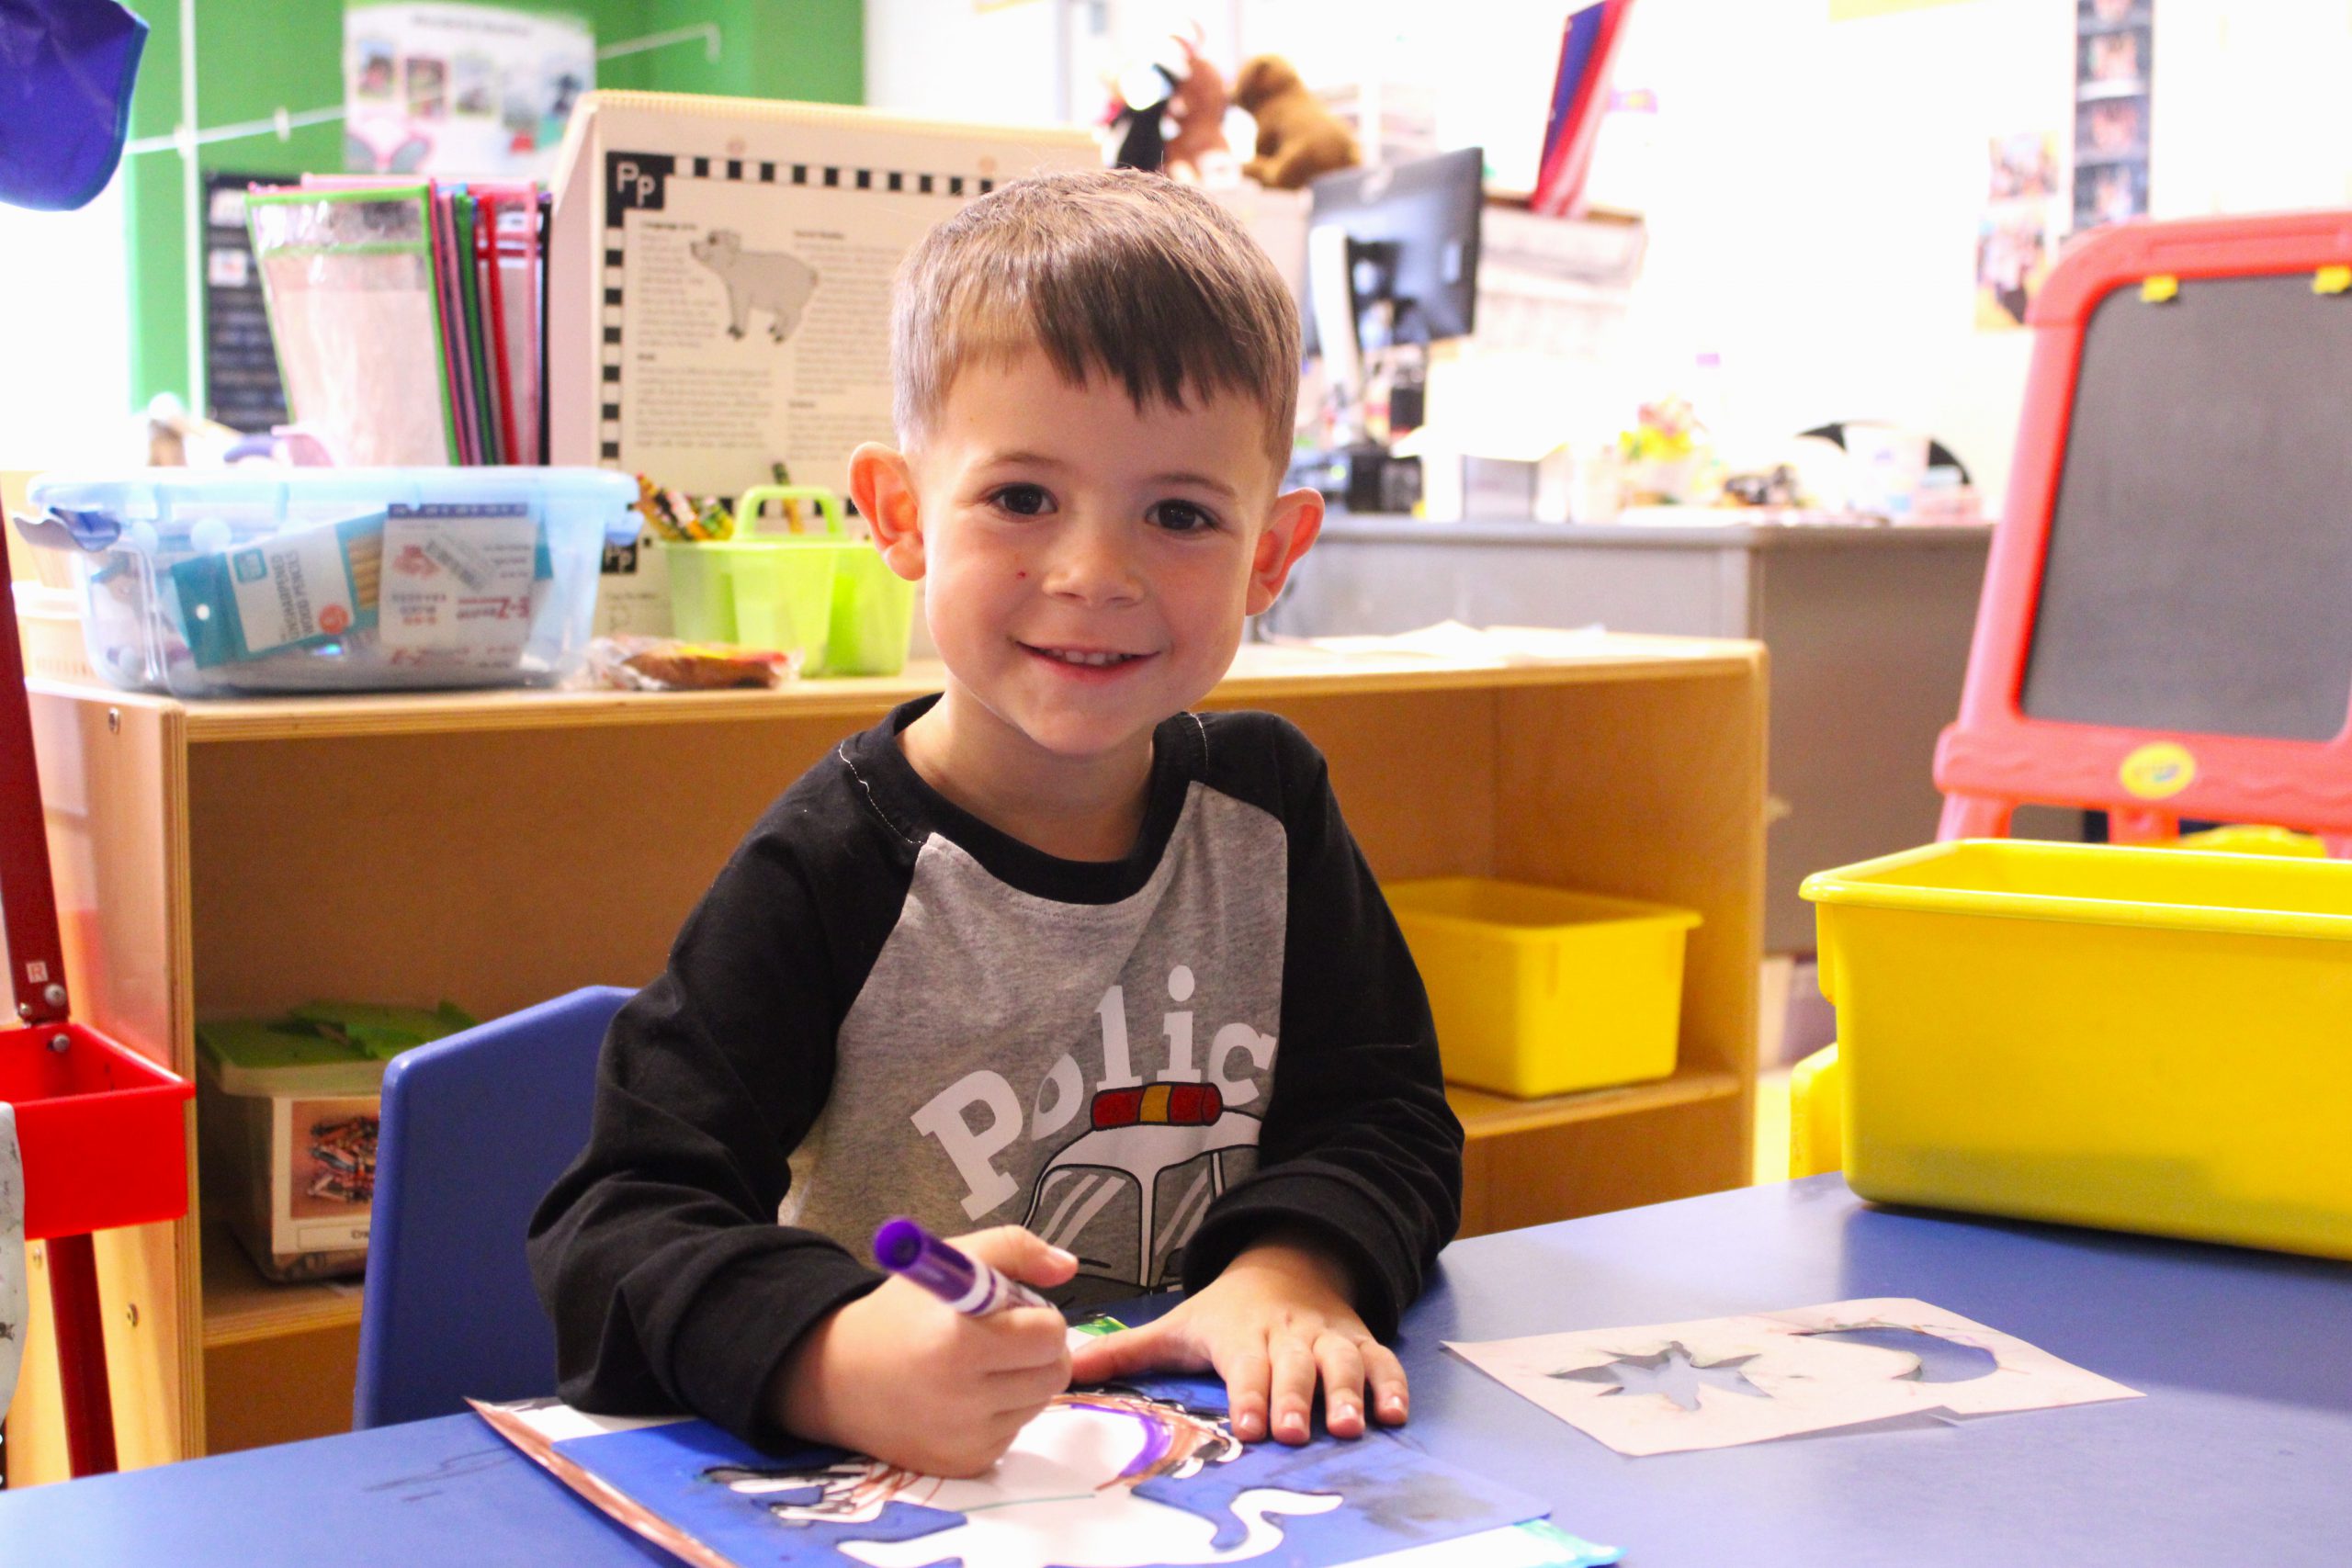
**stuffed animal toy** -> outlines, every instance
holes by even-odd
[[[1177,91],[1177,75],[1170,65],[1153,61],[1122,73],[1113,86],[1112,96],[1099,125],[1110,166],[1159,172],[1165,160],[1165,119]]]
[[[1258,125],[1254,157],[1242,165],[1244,174],[1271,188],[1303,188],[1317,175],[1358,164],[1361,160],[1356,142],[1344,125],[1304,85],[1295,69],[1278,56],[1258,56],[1244,63],[1233,83],[1232,101],[1250,115]]]
[[[1163,167],[1178,178],[1199,178],[1205,171],[1204,165],[1216,154],[1230,160],[1230,149],[1222,127],[1229,104],[1226,83],[1217,69],[1198,52],[1194,41],[1179,37],[1176,40],[1183,51],[1185,73],[1175,85],[1166,113],[1175,128],[1165,145]]]

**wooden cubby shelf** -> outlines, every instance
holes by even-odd
[[[317,998],[456,1002],[486,1018],[592,983],[637,984],[655,973],[684,915],[758,812],[842,735],[937,683],[937,668],[913,665],[899,678],[805,682],[775,692],[680,694],[505,692],[193,703],[47,681],[28,683],[76,1017],[192,1076],[197,1018],[268,1013]],[[1742,1185],[1748,1166],[1764,849],[1764,659],[1755,643],[1605,636],[1574,657],[1505,665],[1250,645],[1206,705],[1272,708],[1298,723],[1328,756],[1337,794],[1374,871],[1384,878],[1477,874],[1678,904],[1702,915],[1689,942],[1678,1072],[1658,1082],[1527,1102],[1453,1090],[1468,1134],[1465,1235]],[[359,1305],[350,1286],[274,1286],[257,1275],[199,1201],[185,1221],[104,1234],[97,1241],[122,1463],[129,1467],[325,1432],[347,1425]],[[52,1362],[28,1355],[6,1446],[13,1483],[63,1473]],[[202,1190],[191,1111],[191,1190]]]

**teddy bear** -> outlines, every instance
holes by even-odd
[[[1356,142],[1344,125],[1305,86],[1294,67],[1278,56],[1261,55],[1246,62],[1234,78],[1231,99],[1257,121],[1256,155],[1242,165],[1244,174],[1271,188],[1303,188],[1319,175],[1356,165],[1361,160]]]

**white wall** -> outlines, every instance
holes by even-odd
[[[118,467],[144,458],[143,428],[136,434],[129,412],[129,330],[123,210],[119,179],[84,208],[71,212],[33,211],[0,204],[0,468]]]
[[[1702,352],[1722,356],[1712,422],[1736,442],[1845,418],[1881,418],[1928,429],[1956,451],[1997,507],[2026,373],[2030,333],[1980,332],[1974,325],[1974,252],[1993,134],[2046,130],[2072,135],[2072,0],[1990,0],[1831,24],[1824,0],[1637,0],[1620,61],[1619,84],[1654,88],[1661,104],[1645,205],[1653,238],[1628,336],[1639,375],[1671,386]]]
[[[1973,266],[1992,136],[2050,130],[2071,148],[2075,0],[1967,0],[1868,19],[1831,22],[1829,0],[1634,0],[1615,84],[1655,90],[1660,106],[1648,147],[1595,164],[1596,192],[1638,190],[1653,236],[1616,377],[1629,391],[1690,390],[1697,355],[1720,355],[1710,416],[1735,443],[1844,417],[1887,418],[1929,428],[1971,465],[1991,507],[2001,504],[2031,335],[1975,327]],[[2352,203],[2352,0],[2156,0],[2151,200],[2157,217]],[[1215,0],[1193,8],[1213,27],[1213,60],[1268,51],[1287,54],[1311,81],[1374,77],[1429,85],[1443,145],[1484,145],[1501,181],[1532,163],[1566,0]],[[872,100],[912,111],[980,118],[1051,118],[1054,0],[979,12],[957,0],[869,0],[866,38]],[[1121,0],[1109,7],[1115,26],[1184,14],[1155,0]]]
[[[865,0],[865,99],[867,106],[906,114],[980,123],[1059,123],[1066,118],[1055,97],[1058,0],[1025,0],[984,10],[969,0]]]
[[[1657,377],[1669,376],[1702,350],[1723,354],[1721,418],[1737,431],[1789,431],[1836,417],[1876,416],[1920,425],[1942,437],[1973,469],[1991,509],[2002,502],[2026,374],[2030,333],[1978,331],[1972,311],[1974,228],[1985,194],[1987,137],[2050,128],[2071,151],[2073,0],[1979,0],[1833,24],[1825,0],[1635,0],[1617,82],[1657,88],[1663,107],[1646,207],[1654,240],[1629,338]],[[2338,0],[2156,0],[2150,204],[2158,218],[2352,203],[2352,6]]]

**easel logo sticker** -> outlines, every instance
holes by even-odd
[[[2121,786],[2136,799],[2163,800],[2177,795],[2193,784],[2198,769],[2196,759],[2188,749],[2175,742],[2154,742],[2136,749],[2124,759],[2118,773]]]

